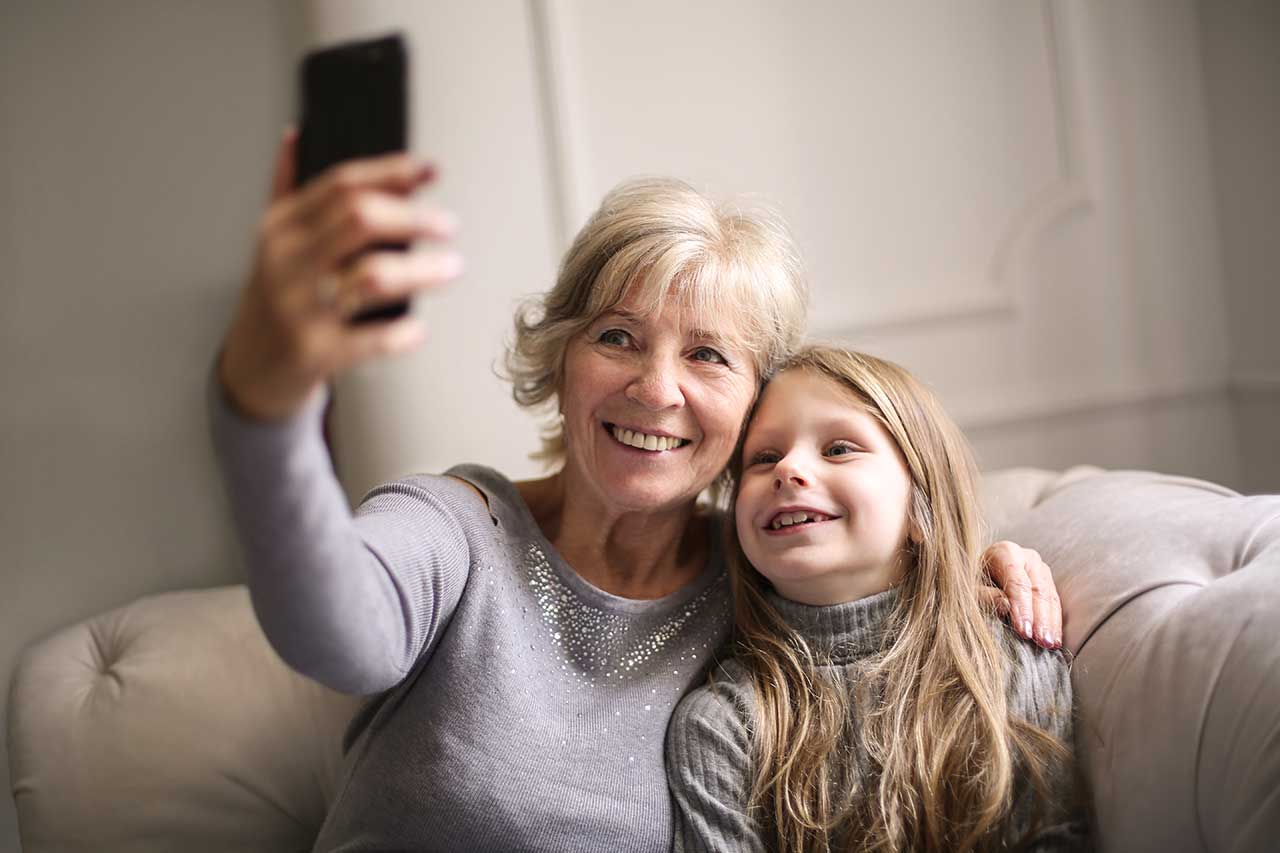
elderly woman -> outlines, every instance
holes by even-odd
[[[259,238],[255,267],[219,358],[210,391],[214,435],[245,553],[254,608],[271,643],[293,668],[338,690],[372,697],[351,725],[341,786],[317,842],[317,849],[664,850],[671,843],[671,812],[662,761],[666,723],[679,698],[699,681],[729,633],[729,593],[719,549],[721,517],[696,501],[723,473],[761,379],[798,342],[805,316],[805,285],[797,253],[784,227],[770,215],[719,208],[683,184],[661,180],[626,184],[610,193],[571,246],[552,292],[518,317],[508,364],[519,403],[559,410],[544,452],[562,463],[552,477],[518,484],[487,468],[463,464],[442,476],[412,475],[373,490],[351,514],[329,463],[320,428],[327,378],[362,360],[408,350],[423,338],[417,317],[352,325],[351,315],[438,285],[457,275],[461,261],[446,250],[399,253],[366,250],[378,244],[426,238],[443,244],[453,229],[444,213],[416,214],[410,198],[432,172],[404,154],[347,163],[298,190],[292,189],[294,136],[286,133]],[[1046,570],[1035,555],[1005,543],[992,552],[1017,624],[1036,622],[1044,644],[1056,644],[1060,616]],[[1046,590],[1038,609],[1028,590]]]

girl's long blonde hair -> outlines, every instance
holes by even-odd
[[[836,382],[878,420],[900,449],[912,482],[908,516],[921,541],[905,545],[905,567],[885,649],[863,662],[855,692],[826,678],[818,668],[829,661],[786,624],[764,595],[769,583],[749,565],[736,541],[729,547],[739,656],[754,682],[757,699],[751,810],[776,849],[790,851],[977,851],[1019,843],[1010,837],[1015,771],[1031,779],[1037,819],[1052,809],[1048,781],[1052,767],[1070,762],[1070,753],[1048,733],[1009,715],[1001,641],[979,603],[979,587],[988,581],[979,563],[984,531],[978,506],[976,466],[966,440],[929,391],[901,366],[868,355],[817,345],[800,350],[783,369],[808,371]],[[734,457],[734,483],[740,482],[741,452]]]

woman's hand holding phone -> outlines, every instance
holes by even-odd
[[[224,343],[216,374],[240,413],[259,420],[280,420],[294,413],[333,376],[363,361],[413,350],[424,338],[422,321],[410,313],[394,320],[352,324],[355,315],[447,283],[461,273],[461,256],[446,246],[456,229],[453,216],[439,209],[421,209],[412,204],[412,194],[434,178],[434,169],[404,152],[342,162],[299,188],[295,188],[297,131],[291,127],[282,139],[275,166],[268,206],[259,222],[252,270]],[[372,249],[380,244],[411,243],[420,239],[432,240],[432,246],[403,252]]]

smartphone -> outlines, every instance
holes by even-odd
[[[308,53],[301,62],[296,185],[301,186],[335,164],[343,161],[408,149],[407,94],[408,49],[404,37],[398,33],[381,38],[343,43]],[[369,308],[352,318],[353,323],[384,321],[401,317],[410,310],[407,300]],[[408,243],[374,244],[369,250],[408,250]]]

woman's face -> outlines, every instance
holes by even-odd
[[[735,510],[737,532],[743,551],[754,567],[786,598],[814,605],[841,603],[884,591],[899,580],[912,483],[901,453],[886,429],[845,389],[830,379],[801,369],[782,372],[769,384],[747,430],[743,451],[743,469]]]
[[[747,352],[729,342],[736,339],[732,325],[696,329],[692,311],[671,301],[660,313],[645,315],[637,310],[636,300],[629,297],[590,324],[585,333],[571,341],[566,352],[564,385],[560,396],[567,450],[565,474],[570,487],[589,490],[591,497],[613,512],[650,512],[690,505],[726,466],[754,395],[757,380],[754,364]]]

